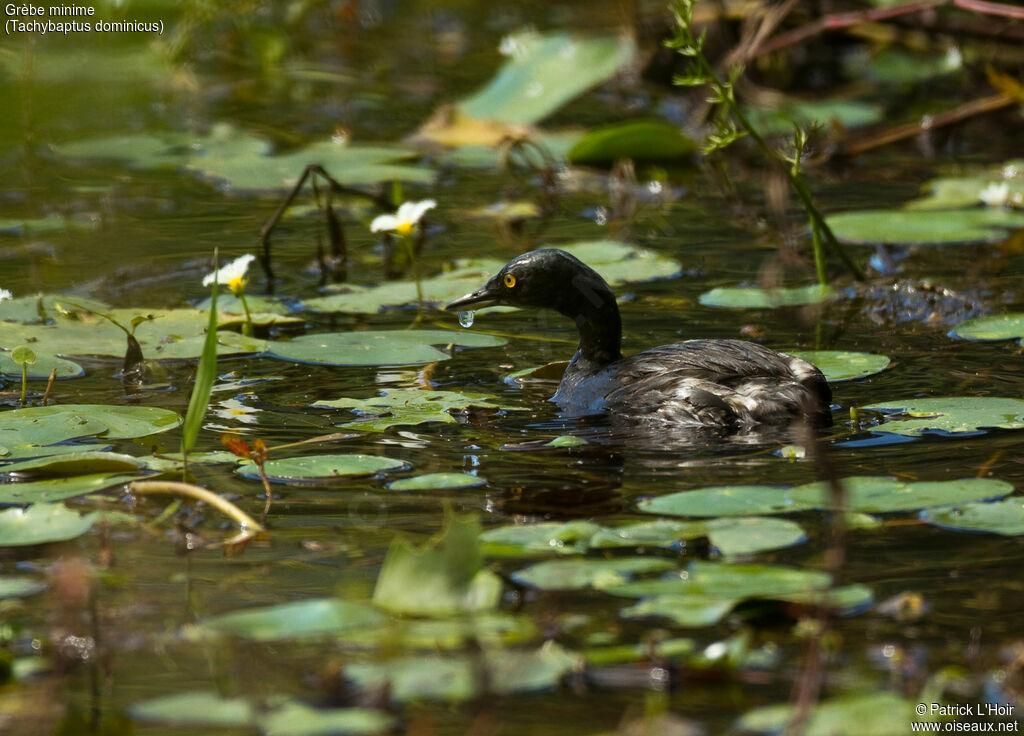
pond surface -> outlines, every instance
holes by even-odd
[[[754,707],[786,702],[800,676],[812,608],[748,600],[713,625],[684,627],[667,618],[623,615],[637,600],[594,590],[548,590],[514,583],[513,574],[552,556],[489,553],[484,564],[505,580],[498,610],[524,630],[508,646],[531,653],[548,640],[574,654],[614,645],[690,638],[689,654],[574,665],[559,678],[494,697],[401,697],[347,682],[346,669],[416,655],[443,663],[480,655],[480,638],[456,636],[456,646],[338,636],[262,641],[194,636],[196,623],[244,609],[332,596],[369,605],[385,556],[398,534],[422,543],[441,529],[448,513],[476,515],[484,529],[586,519],[607,526],[654,519],[637,508],[644,499],[705,487],[752,485],[794,487],[820,478],[813,461],[780,457],[780,447],[802,441],[797,429],[750,441],[667,432],[616,432],[606,419],[566,420],[548,400],[556,383],[506,381],[509,373],[572,357],[575,326],[555,313],[483,311],[468,331],[499,336],[504,346],[452,349],[450,359],[423,366],[320,366],[259,357],[223,357],[196,452],[219,451],[224,432],[263,439],[271,448],[328,434],[358,417],[346,410],[312,407],[315,402],[414,388],[484,394],[504,409],[459,409],[453,422],[406,425],[271,453],[271,458],[354,452],[400,460],[407,470],[325,484],[276,484],[265,536],[231,557],[219,545],[232,531],[219,513],[187,504],[170,520],[160,518],[168,497],[132,501],[122,486],[66,502],[73,509],[121,511],[137,518],[100,524],[71,542],[0,549],[0,575],[50,579],[48,592],[0,601],[0,651],[21,662],[40,654],[45,672],[1,685],[0,712],[16,733],[180,734],[166,719],[142,719],[132,706],[191,690],[244,699],[265,710],[285,696],[313,706],[382,706],[399,717],[398,731],[413,734],[600,734],[646,715],[670,712],[719,734]],[[241,19],[155,5],[137,13],[175,26],[176,57],[139,34],[7,39],[3,53],[0,220],[63,215],[67,225],[51,231],[13,228],[0,236],[0,284],[19,297],[45,291],[137,310],[190,307],[210,295],[201,284],[216,247],[223,259],[258,250],[258,236],[286,189],[246,194],[184,169],[62,156],[60,145],[112,134],[205,134],[221,122],[286,147],[324,140],[341,129],[358,142],[396,142],[414,131],[439,104],[461,98],[486,82],[500,64],[499,41],[524,26],[609,30],[619,21],[616,3],[437,4],[318,3],[294,26],[268,5]],[[948,333],[965,318],[1022,310],[1020,236],[999,243],[899,249],[901,272],[859,286],[835,268],[837,298],[818,306],[731,310],[700,305],[699,296],[712,288],[773,282],[804,286],[815,279],[798,210],[786,210],[799,258],[757,213],[766,206],[761,172],[743,169],[736,182],[743,206],[730,201],[705,170],[679,169],[660,185],[618,183],[599,170],[565,175],[551,219],[510,228],[466,213],[503,199],[536,197],[540,187],[492,167],[459,167],[430,152],[422,165],[438,171],[435,185],[404,184],[406,199],[436,198],[420,263],[424,276],[436,276],[457,258],[507,259],[532,247],[615,239],[677,262],[677,276],[618,285],[626,354],[687,338],[754,338],[775,349],[865,351],[892,359],[885,372],[833,385],[835,425],[827,431],[826,458],[840,476],[891,476],[903,482],[993,478],[1024,488],[1019,437],[1013,429],[909,437],[872,431],[880,416],[852,408],[927,397],[1022,397],[1024,382],[1017,343],[959,341]],[[942,697],[970,703],[1014,701],[1011,662],[1020,652],[1021,537],[957,532],[926,523],[912,504],[870,528],[849,528],[841,583],[867,585],[874,600],[828,622],[823,697],[893,691],[917,704],[926,682],[955,682]],[[1003,137],[974,121],[928,160],[913,146],[866,155],[850,166],[812,170],[812,188],[825,212],[889,207],[918,196],[921,183],[963,162],[999,163]],[[139,391],[125,395],[118,357],[80,356],[86,376],[56,382],[49,403],[141,405],[186,413],[196,361],[164,361]],[[316,243],[327,244],[322,217],[287,218],[274,235],[275,294],[291,305],[319,295]],[[340,331],[462,328],[457,315],[408,305],[371,314],[323,314],[297,308],[298,325],[256,329],[258,339]],[[546,123],[583,125],[678,110],[670,89],[618,81],[569,104]],[[829,514],[806,508],[779,516],[802,527],[802,543],[728,560],[825,570]],[[380,210],[347,198],[342,206],[351,284],[374,285],[382,280],[380,241],[366,226]],[[694,561],[723,562],[721,551],[699,535],[682,544],[589,550],[587,558],[655,557],[679,569]],[[262,484],[222,465],[193,465],[193,481],[229,498],[257,518],[263,509]],[[388,482],[429,473],[466,473],[487,482],[461,490],[390,490]],[[106,444],[134,456],[178,451],[181,429]],[[876,605],[907,592],[921,596],[923,610],[894,616]],[[616,216],[616,186],[629,188],[638,203],[632,217]],[[542,443],[566,435],[586,442],[547,448]],[[865,264],[875,249],[861,245],[850,252]],[[263,291],[254,265],[248,294]],[[254,726],[238,725],[217,732],[254,733]],[[18,380],[3,385],[17,406]]]

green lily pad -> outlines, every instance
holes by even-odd
[[[60,504],[35,504],[24,509],[16,508],[0,511],[0,547],[17,547],[69,540],[85,534],[99,518],[98,512],[81,515]]]
[[[414,365],[447,360],[451,355],[432,346],[436,345],[460,345],[470,347],[492,347],[504,345],[504,340],[486,334],[443,330],[393,330],[313,334],[301,336],[287,342],[277,341],[268,343],[268,355],[284,360],[310,364],[360,366]]]
[[[326,408],[344,408],[361,415],[360,419],[340,424],[340,427],[370,431],[382,431],[393,426],[414,425],[432,422],[451,423],[457,422],[449,412],[456,410],[462,410],[472,407],[491,409],[510,409],[514,407],[502,407],[489,401],[492,397],[482,394],[474,394],[445,391],[431,391],[420,389],[392,389],[382,392],[381,396],[365,399],[345,398],[315,402],[312,406]]]
[[[431,700],[451,702],[462,702],[481,694],[481,685],[486,681],[489,691],[500,695],[554,688],[561,679],[579,664],[579,656],[559,646],[553,641],[536,650],[526,651],[504,649],[486,650],[479,659],[467,656],[436,657],[402,657],[382,662],[352,664],[345,667],[345,673],[363,689],[375,689],[387,686],[393,701],[398,703],[413,700]]]
[[[815,350],[813,351],[787,351],[789,355],[808,361],[820,369],[828,382],[838,382],[862,378],[885,370],[890,365],[890,359],[883,355],[857,352]]]
[[[921,517],[926,522],[942,528],[957,531],[997,534],[1007,536],[1024,536],[1024,505],[1021,498],[1016,496],[999,501],[988,503],[981,502],[923,510]]]
[[[486,485],[487,480],[479,476],[462,473],[432,473],[390,482],[387,485],[389,489],[396,491],[423,490],[431,490],[435,489],[446,490],[474,488]]]
[[[828,509],[830,505],[830,492],[826,484],[818,482],[791,488],[751,486],[713,487],[675,493],[639,502],[638,508],[641,512],[681,516],[712,517],[784,513],[814,509]],[[905,482],[886,477],[857,477],[840,479],[845,491],[848,511],[870,513],[908,511],[935,506],[998,498],[1013,492],[1012,485],[996,479],[972,478],[935,482],[931,481]]]
[[[982,317],[967,320],[957,325],[953,330],[954,334],[964,339],[981,341],[1013,339],[1024,337],[1024,313],[1009,313],[1001,315]]]
[[[48,380],[52,371],[56,369],[56,378],[61,379],[77,378],[85,375],[84,369],[79,365],[69,360],[50,355],[37,352],[37,360],[32,364],[27,366],[26,375],[27,380]],[[14,378],[20,378],[22,374],[22,367],[13,360],[10,352],[3,349],[0,353],[0,374]]]
[[[345,736],[379,734],[393,732],[396,725],[396,717],[379,710],[368,708],[316,708],[294,701],[290,701],[259,717],[258,722],[264,736]]]
[[[544,590],[576,590],[590,588],[604,589],[623,584],[637,574],[662,571],[674,568],[676,564],[668,559],[647,557],[630,557],[610,559],[569,559],[541,562],[513,573],[511,577],[517,584]]]
[[[49,444],[94,434],[102,435],[106,439],[132,439],[171,430],[181,424],[181,417],[173,411],[154,407],[105,405],[101,404],[67,404],[41,407],[28,407],[0,413],[0,436],[5,432],[22,432],[28,434],[27,440],[36,444]],[[8,444],[1,438],[0,444]]]
[[[66,477],[47,478],[13,483],[0,483],[0,505],[25,505],[60,501],[97,492],[140,479],[139,475],[130,475],[114,472],[106,472]]]
[[[808,736],[858,736],[868,734],[875,736],[901,736],[910,730],[909,724],[916,719],[913,710],[913,702],[892,692],[834,698],[811,707],[808,720],[803,727],[803,735]],[[796,708],[792,705],[787,704],[758,708],[743,715],[736,724],[741,732],[772,734],[781,733],[794,718]]]
[[[402,461],[379,456],[356,454],[324,454],[320,455],[300,456],[267,461],[264,466],[265,473],[271,481],[286,483],[304,484],[315,484],[342,478],[369,476],[408,468],[408,464]],[[235,473],[251,479],[260,479],[256,463],[246,462],[235,469]]]
[[[687,566],[685,575],[674,574],[667,577],[628,582],[603,587],[606,593],[620,596],[637,598],[658,595],[689,595],[713,597],[724,599],[741,599],[759,597],[771,597],[825,590],[831,585],[831,578],[826,572],[777,565],[743,564],[716,562],[694,561]]]
[[[502,584],[500,578],[482,566],[479,520],[474,516],[460,516],[448,514],[442,531],[419,548],[402,538],[396,538],[390,546],[375,587],[372,601],[378,606],[397,613],[430,616],[448,616],[456,614],[490,610],[496,607],[501,594]]]
[[[982,203],[992,206],[1006,205],[1020,208],[1024,203],[1024,177],[1021,173],[1024,168],[1024,160],[1016,159],[985,167],[966,176],[948,177],[939,177],[924,184],[925,195],[906,204],[905,209],[940,210],[975,207]],[[996,195],[994,203],[984,202],[989,195]]]
[[[693,628],[711,626],[719,622],[740,602],[736,599],[690,594],[686,595],[658,595],[640,601],[634,605],[621,609],[620,616],[630,619],[667,618],[680,627]]]
[[[884,114],[884,109],[878,105],[850,99],[802,100],[790,98],[771,109],[758,107],[748,107],[745,112],[753,126],[764,134],[792,135],[794,122],[805,129],[817,123],[828,126],[836,122],[846,128],[858,127],[880,121]]]
[[[566,435],[561,435],[544,444],[543,447],[556,448],[577,448],[588,444],[587,440],[578,436]]]
[[[106,311],[110,309],[109,305],[99,301],[80,297],[70,297],[58,294],[40,294],[31,296],[21,297],[0,301],[0,321],[13,322],[25,324],[39,324],[46,319],[50,319],[67,314],[79,312],[77,305],[95,311]]]
[[[0,576],[0,600],[12,598],[20,598],[38,594],[46,589],[47,585],[45,581],[37,579],[25,577]]]
[[[842,480],[849,510],[868,513],[881,513],[912,510],[971,501],[1000,498],[1013,492],[1013,485],[1000,480],[988,478],[972,478],[934,482],[912,482],[906,483],[883,477],[850,477]],[[819,482],[796,487],[791,492],[791,497],[798,503],[804,502],[818,508],[826,508],[829,503],[829,489],[827,484]]]
[[[572,164],[610,164],[620,159],[630,159],[643,162],[668,162],[695,155],[697,145],[677,127],[661,121],[628,121],[592,128],[569,150],[568,159]]]
[[[548,554],[582,554],[591,549],[657,547],[672,548],[688,540],[707,537],[715,549],[725,556],[748,555],[767,550],[788,547],[804,541],[806,536],[801,527],[793,522],[776,519],[752,518],[726,518],[709,521],[684,522],[667,520],[634,523],[612,527],[603,527],[592,522],[580,521],[505,526],[487,531],[481,536],[486,554],[502,556]]]
[[[816,284],[803,287],[767,289],[752,287],[718,287],[700,295],[699,301],[703,306],[736,308],[756,308],[760,309],[799,306],[822,303],[836,298],[837,294],[831,287]]]
[[[1024,428],[1024,400],[1013,398],[985,397],[945,397],[937,398],[909,399],[905,401],[893,401],[861,407],[860,410],[880,411],[888,414],[883,424],[870,428],[875,431],[911,436],[937,432],[953,434],[977,432],[990,428],[1009,429]]]
[[[457,109],[463,115],[472,119],[526,125],[538,122],[578,95],[610,77],[632,60],[636,51],[634,44],[625,37],[613,38],[578,38],[565,33],[542,34],[528,31],[506,38],[502,45],[509,58],[491,81],[482,89],[458,104]]]
[[[245,609],[215,616],[201,620],[197,625],[196,633],[203,635],[223,635],[259,641],[269,641],[315,637],[330,637],[355,629],[368,628],[381,625],[386,619],[381,613],[367,605],[334,598],[324,598],[299,601],[264,607]]]
[[[6,475],[14,473],[25,476],[69,476],[118,472],[134,472],[143,467],[143,462],[135,457],[123,454],[110,452],[84,451],[37,458],[0,466],[0,473]]]
[[[626,644],[588,648],[581,653],[589,666],[605,666],[613,664],[648,661],[653,658],[660,661],[684,657],[693,653],[696,649],[696,645],[693,639],[685,638],[678,638],[663,640],[655,640],[634,644]]]
[[[976,208],[949,210],[914,210],[904,209],[860,211],[841,213],[829,216],[826,220],[839,241],[855,244],[892,244],[903,245],[926,244],[957,244],[997,242],[1005,239],[1011,229],[1024,228],[1024,214],[1000,208]]]
[[[433,619],[391,619],[379,628],[359,629],[337,635],[338,639],[351,646],[375,649],[392,649],[396,647],[435,651],[464,649],[468,646],[503,647],[535,640],[538,634],[537,627],[529,616],[498,613],[474,613],[465,617]]]
[[[129,164],[138,168],[156,168],[165,167],[172,168],[182,165],[185,141],[178,141],[147,134],[129,134],[101,137],[69,142],[54,146],[54,150],[58,155],[69,158],[124,160]]]
[[[232,727],[237,728],[250,727],[255,724],[255,709],[243,698],[225,698],[211,692],[201,691],[190,691],[155,698],[135,703],[128,708],[129,715],[135,720],[160,723],[183,727],[203,728]]]

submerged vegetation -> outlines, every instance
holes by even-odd
[[[1018,580],[1024,522],[1019,430],[1024,429],[1022,253],[1024,162],[1020,157],[1024,11],[996,2],[841,2],[824,15],[817,3],[759,3],[377,4],[332,0],[151,3],[101,1],[94,8],[105,21],[164,22],[164,36],[14,33],[0,57],[0,81],[13,114],[0,121],[0,156],[9,170],[0,209],[0,372],[0,733],[82,733],[445,734],[908,733],[912,722],[964,730],[1011,727],[1024,711]],[[547,244],[572,252],[617,288],[627,352],[690,337],[744,337],[814,362],[835,386],[834,426],[820,436],[802,424],[756,435],[622,426],[606,418],[564,419],[548,401],[574,348],[575,327],[560,317],[489,308],[457,318],[438,308],[478,286],[513,255]]]

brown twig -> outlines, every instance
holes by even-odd
[[[998,94],[968,102],[951,110],[922,118],[918,121],[897,126],[868,137],[840,144],[835,151],[833,155],[852,156],[932,130],[950,125],[978,115],[1000,109],[1012,105],[1015,101],[1011,95]]]
[[[42,406],[46,407],[56,376],[57,370],[55,367],[51,372],[51,373],[48,379],[46,388],[44,394],[42,398]]]

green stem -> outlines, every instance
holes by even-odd
[[[812,234],[812,245],[817,275],[820,286],[824,288],[828,285],[825,256],[822,245],[820,233],[817,223],[813,218],[809,218]]]
[[[418,308],[421,312],[423,309],[423,299],[419,262],[415,252],[415,247],[411,235],[402,234],[402,242],[412,267],[416,287]]]
[[[21,406],[25,406],[27,398],[27,363],[22,363],[21,390],[20,402]]]
[[[254,329],[250,309],[247,303],[244,286],[238,290],[238,295],[244,310],[246,319],[242,329],[243,335],[247,337],[252,337]]]

